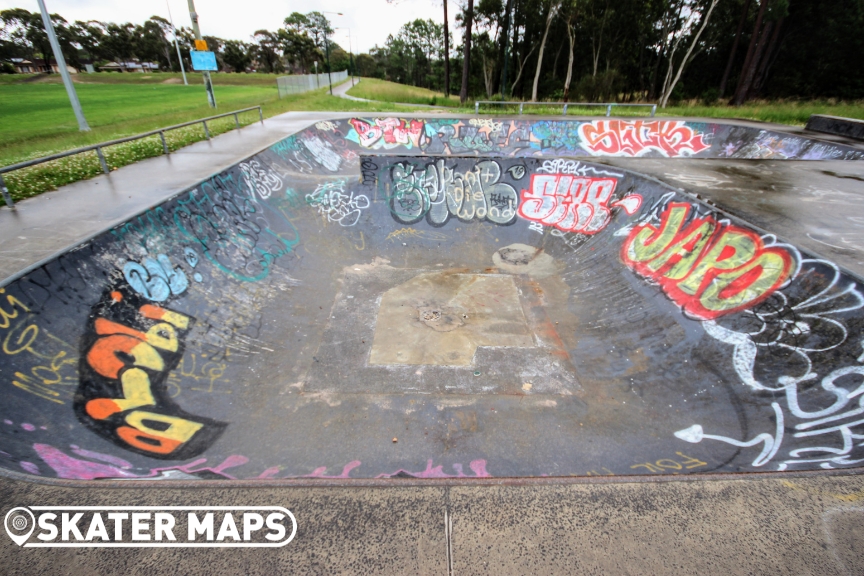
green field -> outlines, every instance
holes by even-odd
[[[76,75],[76,87],[86,118],[92,129],[89,133],[80,133],[59,76],[32,78],[16,75],[0,76],[0,165],[6,165],[59,151],[129,135],[241,108],[263,105],[265,117],[291,110],[396,110],[392,105],[353,102],[324,94],[324,89],[279,100],[274,75],[256,74],[213,74],[214,88],[218,106],[216,112],[208,106],[201,74],[189,74],[189,86],[184,86],[179,74],[132,74],[102,73]]]
[[[400,109],[392,104],[357,102],[330,96],[325,88],[279,99],[274,75],[258,74],[213,74],[218,109],[208,107],[201,74],[188,74],[190,86],[184,86],[179,74],[129,74],[103,73],[75,76],[77,93],[92,131],[80,133],[63,86],[58,76],[0,75],[0,167],[74,148],[118,138],[242,108],[261,105],[266,117],[294,110],[306,110],[390,112]],[[87,153],[8,173],[3,178],[14,200],[19,200],[100,174],[101,170],[96,153]],[[162,153],[161,141],[156,137],[117,145],[104,150],[109,167],[113,169]],[[197,125],[165,133],[171,151],[205,138],[202,127]],[[208,124],[213,136],[234,128],[234,119],[229,117]],[[240,115],[241,126],[258,120],[257,111]]]
[[[275,74],[213,74],[218,109],[214,111],[207,104],[201,74],[188,73],[189,85],[184,87],[180,74],[168,73],[137,74],[98,73],[75,75],[76,88],[92,131],[83,133],[79,131],[59,75],[0,75],[0,167],[22,161],[237,109],[261,105],[266,117],[289,111],[342,111],[411,113],[411,107],[398,106],[393,102],[446,105],[456,113],[472,113],[474,107],[459,108],[456,96],[445,100],[442,94],[419,88],[368,78],[350,90],[348,94],[380,102],[360,102],[329,96],[326,88],[278,99]],[[864,119],[864,102],[806,101],[770,102],[753,102],[741,107],[707,106],[694,102],[656,111],[658,116],[680,116],[748,119],[802,126],[813,112]],[[102,173],[94,152],[8,173],[4,178],[13,198],[21,199]],[[105,153],[111,169],[163,153],[158,136],[147,139],[110,147]],[[205,138],[201,125],[166,133],[169,149],[174,150]],[[561,103],[551,103],[547,106],[525,108],[526,113],[561,115]],[[214,136],[234,128],[233,117],[209,123]],[[571,105],[569,115],[604,115],[605,109],[577,108]],[[515,114],[519,108],[495,107],[482,110],[487,114]],[[257,121],[257,113],[241,114],[241,125]],[[615,114],[645,114],[644,109],[615,109]]]
[[[362,78],[362,81],[347,92],[351,96],[384,102],[393,102],[454,107],[460,107],[458,95],[445,98],[443,93],[435,92],[427,89],[404,85],[372,78]]]

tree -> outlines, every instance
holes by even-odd
[[[711,15],[719,0],[712,0],[707,12],[702,20],[702,24],[692,41],[690,47],[681,62],[676,75],[661,98],[661,107],[665,108],[670,96],[681,76],[685,67],[688,63],[692,53],[708,23],[710,19]],[[672,63],[670,59],[670,71]]]
[[[109,23],[106,27],[106,33],[100,45],[106,53],[125,69],[127,62],[135,56],[135,27],[132,23],[119,24]]]
[[[538,86],[542,65],[543,57],[550,27],[553,20],[561,6],[561,2],[554,0],[550,3],[546,19],[546,24],[540,47],[532,92],[532,101],[537,101]]]
[[[222,57],[225,63],[235,72],[245,72],[251,63],[252,59],[251,54],[252,50],[252,46],[244,42],[236,40],[226,40],[223,47],[222,53]]]
[[[268,73],[280,72],[284,70],[280,58],[279,53],[281,46],[281,42],[279,36],[272,32],[265,30],[259,30],[254,33],[253,38],[255,42],[255,57],[261,67]]]
[[[468,97],[468,90],[470,66],[471,41],[473,18],[474,4],[474,0],[468,0],[467,10],[465,14],[465,35],[463,41],[464,46],[463,67],[462,82],[460,94],[460,103],[464,105]]]

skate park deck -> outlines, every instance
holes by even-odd
[[[3,469],[35,479],[240,480],[651,476],[854,468],[857,464],[862,336],[857,229],[864,214],[854,201],[863,151],[853,145],[722,122],[583,120],[441,118],[350,118],[319,121],[3,285],[3,378],[7,385],[1,419]],[[813,173],[853,189],[824,188],[798,175]]]

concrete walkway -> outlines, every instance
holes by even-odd
[[[365,99],[349,95],[347,92],[356,85],[360,83],[361,78],[356,78],[340,84],[338,87],[333,86],[333,95],[350,100],[362,102],[381,103],[387,103],[387,102]],[[414,108],[433,109],[445,110],[452,109],[448,107],[424,104],[402,103],[395,102],[397,103],[391,103],[400,106],[405,106]]]

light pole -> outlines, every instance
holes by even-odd
[[[205,87],[209,104],[212,108],[216,108],[216,102],[211,79],[209,71],[203,71],[203,75]],[[194,0],[188,0],[188,6],[196,39],[203,41],[198,22],[198,16],[195,10],[194,4]]]
[[[50,16],[45,5],[44,0],[37,0],[47,35],[70,101],[72,107],[79,126],[79,131],[90,131],[90,128],[83,113],[76,91],[66,66],[65,58],[59,45]],[[47,61],[48,59],[47,55],[43,55]],[[50,61],[47,62],[50,70]]]
[[[327,62],[328,74],[329,87],[330,95],[333,96],[332,81],[332,71],[330,62],[329,51],[328,32],[326,28],[324,31],[325,50]],[[339,16],[343,16],[343,14],[337,12],[325,11],[324,13],[334,14]]]
[[[177,38],[177,32],[175,26],[174,28],[172,13],[171,15],[170,5],[167,0],[166,1],[166,6],[168,10],[169,16],[169,20],[172,30],[174,38],[174,42],[179,62],[184,83],[184,85],[188,85],[188,83],[185,72],[185,68],[183,62],[181,53],[179,48],[179,44]]]

